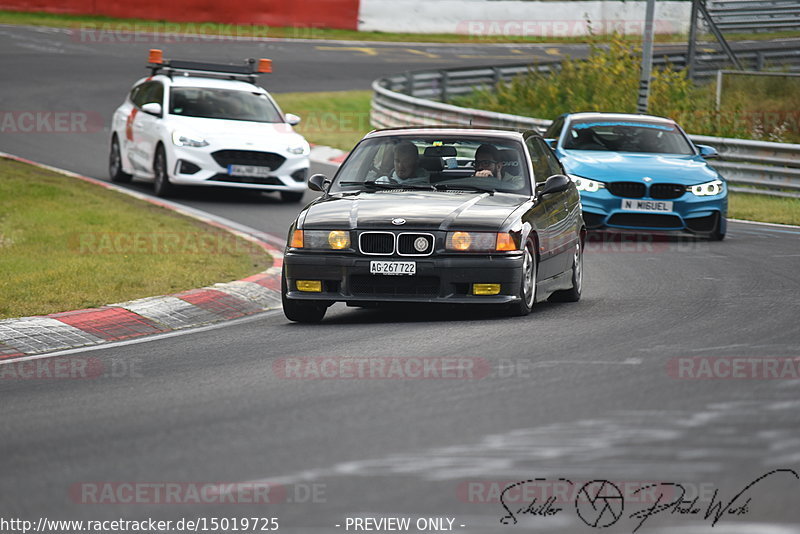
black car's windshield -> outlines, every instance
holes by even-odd
[[[265,94],[244,91],[208,88],[182,87],[176,87],[171,90],[169,110],[170,114],[182,116],[271,123],[280,123],[284,120],[273,104]]]
[[[515,140],[475,136],[463,137],[449,135],[439,136],[403,136],[381,137],[365,140],[358,145],[337,174],[330,192],[368,191],[372,192],[393,189],[482,192],[492,193],[505,192],[531,195],[530,182],[522,145]]]
[[[562,145],[564,149],[604,151],[677,154],[684,155],[693,155],[694,151],[685,137],[676,126],[666,123],[629,120],[587,120],[572,122]]]

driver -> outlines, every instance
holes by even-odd
[[[498,179],[502,179],[502,171],[503,163],[500,157],[499,152],[493,145],[484,143],[476,150],[474,166],[476,170],[475,177],[493,177]]]
[[[497,180],[507,188],[511,190],[517,190],[522,188],[524,184],[522,175],[508,174],[504,173],[504,162],[500,150],[491,144],[484,143],[478,147],[475,153],[475,159],[474,164],[475,172],[473,176],[483,178],[493,178]]]

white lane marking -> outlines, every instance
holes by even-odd
[[[262,311],[252,315],[232,320],[223,320],[222,322],[203,326],[187,328],[161,334],[156,334],[128,340],[100,344],[86,347],[82,347],[43,354],[34,355],[6,360],[0,360],[0,365],[13,364],[28,361],[51,358],[80,353],[137,344],[190,334],[212,330],[224,327],[252,322],[263,319],[266,316],[274,314],[282,311],[281,309]]]
[[[779,228],[785,228],[800,229],[800,226],[794,225],[773,223],[769,223],[756,221],[743,220],[728,218],[728,222],[733,222],[745,224],[767,226]]]

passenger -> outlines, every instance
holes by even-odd
[[[414,183],[428,183],[430,175],[427,170],[419,166],[419,155],[417,147],[411,141],[402,141],[395,146],[394,151],[394,169],[390,176],[383,176],[377,179],[375,183],[393,183],[397,184]]]

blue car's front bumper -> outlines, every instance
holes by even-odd
[[[695,233],[711,233],[720,225],[720,230],[724,233],[727,214],[727,186],[722,193],[712,196],[697,196],[688,191],[678,198],[667,200],[654,199],[647,197],[636,199],[628,199],[614,195],[605,188],[592,193],[581,191],[581,202],[586,224],[589,229],[614,228],[655,231],[689,231]],[[671,210],[655,212],[638,211],[622,208],[625,200],[660,202],[672,202]]]

